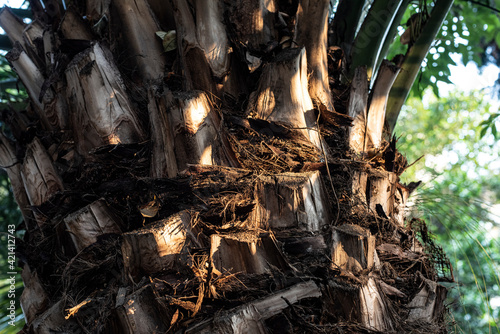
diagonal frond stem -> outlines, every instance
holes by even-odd
[[[403,0],[375,0],[372,5],[356,37],[351,53],[351,59],[350,72],[352,77],[356,68],[360,66],[367,66],[368,79],[371,80],[375,70],[375,66],[385,40]]]
[[[453,0],[437,0],[435,5],[419,36],[412,47],[408,51],[403,62],[401,70],[390,92],[386,112],[386,120],[391,136],[401,109],[405,101],[414,82],[422,63],[439,31],[442,24],[453,3]]]
[[[390,28],[384,41],[375,66],[375,71],[378,71],[383,59],[387,56],[389,49],[391,45],[394,41],[396,37],[398,32],[398,28],[411,0],[403,0],[403,1],[396,14],[394,18]]]

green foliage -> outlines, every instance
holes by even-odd
[[[177,37],[176,32],[175,30],[171,30],[167,32],[163,31],[157,31],[156,34],[158,37],[162,39],[162,44],[165,52],[168,52],[176,49],[177,47]]]
[[[500,63],[500,57],[494,58],[500,44],[500,22],[498,13],[471,1],[456,1],[424,62],[423,67],[412,89],[412,95],[418,97],[409,100],[396,129],[402,136],[399,142],[400,149],[406,153],[410,162],[424,154],[428,155],[405,174],[408,180],[424,179],[425,185],[412,197],[415,202],[415,214],[419,214],[425,218],[454,263],[455,276],[459,284],[450,293],[451,308],[457,322],[457,327],[466,332],[485,333],[498,330],[499,307],[493,308],[491,300],[500,300],[499,268],[500,258],[499,238],[492,238],[499,230],[499,218],[490,217],[487,202],[498,205],[500,197],[500,180],[491,175],[500,175],[499,157],[497,129],[499,114],[490,112],[480,93],[455,93],[445,99],[424,95],[424,89],[430,86],[435,95],[439,96],[437,81],[449,82],[450,64],[455,64],[449,54],[461,54],[463,64],[472,61],[481,66],[491,62]],[[4,57],[0,57],[0,109],[9,104],[16,107],[23,108],[27,96]],[[13,199],[5,173],[0,173],[0,232],[5,232],[8,224],[19,224],[21,215]],[[431,11],[434,2],[430,0],[413,1],[402,18],[398,33],[403,34],[406,24],[412,15],[421,11],[425,2]],[[5,312],[8,299],[0,298],[0,333],[18,332],[23,321],[17,321],[18,327],[8,326]],[[395,42],[387,58],[406,52],[407,46]],[[0,297],[11,287],[6,279],[0,275]],[[0,248],[0,268],[6,268],[5,248]],[[16,298],[21,295],[21,278],[17,276]],[[489,6],[500,8],[500,0],[488,1]],[[0,245],[6,245],[5,235],[0,234]],[[336,1],[332,1],[332,9],[336,9]],[[16,314],[21,317],[19,308]],[[484,161],[492,162],[488,166]]]
[[[480,67],[493,63],[500,65],[500,57],[497,53],[500,45],[500,13],[471,1],[456,1],[447,16],[439,33],[422,66],[420,74],[414,84],[410,94],[421,97],[425,88],[431,87],[435,95],[439,96],[438,82],[452,83],[448,79],[450,75],[449,65],[458,65],[449,55],[454,54],[461,54],[464,66],[471,60]],[[400,34],[407,28],[406,24],[412,15],[420,12],[422,7],[421,1],[416,1],[409,6],[401,21]],[[396,42],[391,47],[388,58],[390,59],[397,54],[404,54],[407,47]],[[487,2],[491,7],[500,9],[500,0]],[[428,8],[432,8],[434,1],[426,0]]]
[[[2,273],[0,273],[0,305],[0,333],[17,333],[24,325],[23,315],[20,307],[19,298],[22,292],[23,286],[20,274],[20,268],[15,269],[17,273],[15,280],[15,298],[8,298],[9,291],[12,289],[9,280],[10,275],[6,274],[8,266],[7,247],[8,243],[7,238],[8,225],[13,225],[18,226],[22,220],[21,213],[13,197],[12,191],[10,191],[10,184],[7,176],[5,172],[1,170],[0,175],[0,268],[2,268]],[[15,301],[16,308],[15,315],[16,313],[15,327],[9,324],[10,319],[7,309],[11,300]],[[20,232],[15,235],[21,237]]]
[[[26,100],[28,96],[24,87],[20,82],[16,74],[9,65],[7,60],[2,56],[0,56],[0,109],[3,109],[9,106],[19,109],[26,107]]]
[[[407,22],[407,30],[401,37],[401,39],[405,38],[409,48],[404,57],[399,74],[393,84],[387,101],[386,110],[386,122],[388,126],[389,134],[392,135],[398,117],[402,107],[417,77],[423,62],[436,38],[447,14],[450,10],[454,0],[436,0],[429,16],[426,2],[422,0],[417,13],[412,15]]]
[[[455,332],[478,333],[499,332],[500,300],[499,266],[500,262],[500,218],[492,215],[490,210],[500,207],[500,179],[491,176],[500,175],[499,144],[488,134],[481,138],[481,123],[490,112],[490,105],[484,101],[484,96],[478,92],[465,93],[455,92],[444,98],[438,98],[428,93],[424,94],[424,99],[411,98],[404,109],[396,131],[402,135],[399,141],[400,150],[405,153],[410,162],[425,154],[427,155],[403,175],[407,181],[422,179],[424,183],[411,198],[414,203],[412,214],[424,218],[452,261],[456,282],[449,295],[450,307],[456,321]]]
[[[496,121],[500,120],[500,113],[496,112],[498,113],[492,113],[487,119],[480,123],[481,128],[480,137],[484,137],[488,131],[488,129],[491,129],[491,133],[497,140],[500,139],[500,135],[498,133]]]
[[[484,118],[488,117],[492,106],[484,100],[484,94],[478,91],[473,91],[468,93],[455,91],[445,98],[439,98],[427,93],[424,99],[413,98],[409,99],[407,104],[402,111],[402,117],[395,131],[403,135],[400,141],[400,146],[409,145],[404,150],[410,158],[418,158],[425,149],[425,154],[432,155],[440,154],[446,149],[452,148],[453,145],[466,145],[466,149],[471,152],[480,148],[490,150],[486,147],[494,142],[485,138],[484,142],[479,142],[481,124]],[[479,152],[473,152],[471,157]]]
[[[24,324],[24,318],[19,302],[18,297],[22,294],[23,284],[20,275],[17,275],[15,283],[15,296],[17,297],[14,304],[16,308],[15,313],[15,319],[13,323],[6,310],[10,305],[11,299],[6,297],[0,298],[0,307],[2,311],[0,314],[0,332],[6,334],[12,334],[17,333],[23,328]],[[0,294],[3,296],[8,296],[11,286],[9,280],[6,278],[0,280]],[[7,266],[2,266],[3,269]]]

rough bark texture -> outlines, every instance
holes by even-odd
[[[433,266],[442,254],[415,239],[429,240],[421,221],[407,222],[403,213],[412,187],[399,184],[399,176],[408,165],[396,148],[396,141],[386,142],[382,136],[384,99],[393,77],[376,84],[370,104],[366,69],[360,68],[349,86],[337,80],[344,69],[341,48],[327,49],[328,1],[223,1],[89,0],[72,4],[66,11],[55,1],[44,7],[37,1],[31,1],[38,19],[26,27],[7,10],[0,12],[0,25],[10,25],[8,32],[16,47],[7,56],[29,92],[31,104],[24,112],[6,111],[11,137],[0,137],[0,162],[7,171],[26,223],[25,244],[21,250],[25,286],[22,301],[26,319],[25,333],[166,333],[350,333],[442,331],[445,289],[435,282],[443,275]],[[177,36],[166,52],[156,32],[162,30]]]
[[[104,200],[98,200],[85,207],[78,211],[67,216],[64,220],[67,229],[70,234],[77,251],[80,251],[96,242],[99,236],[110,233],[120,233],[120,227],[112,215]]]
[[[29,207],[30,203],[24,185],[21,174],[21,167],[15,153],[13,145],[5,135],[1,134],[0,137],[0,163],[6,171],[10,181],[14,197],[22,213],[24,219],[27,224],[33,223],[33,214]],[[28,226],[28,228],[32,228],[34,226]]]
[[[367,134],[365,142],[365,151],[372,151],[380,149],[382,143],[387,100],[390,89],[399,72],[400,68],[386,60],[384,60],[381,66],[374,84],[366,124],[366,132]]]
[[[95,44],[90,48],[78,54],[68,66],[65,72],[67,82],[68,102],[72,110],[72,117],[73,133],[76,138],[78,152],[83,155],[88,155],[92,149],[105,144],[131,143],[138,142],[144,137],[139,121],[128,97],[120,75],[117,69],[110,59],[111,55],[99,44]]]
[[[27,264],[23,269],[22,274],[24,289],[20,299],[21,306],[27,323],[32,323],[37,317],[40,313],[46,310],[49,304],[49,299],[46,292],[45,292],[36,272],[31,271]]]
[[[165,59],[162,54],[163,50],[161,41],[157,37],[155,33],[160,30],[160,28],[151,9],[146,1],[120,0],[115,0],[111,3],[116,10],[118,15],[116,17],[121,21],[121,32],[125,40],[128,44],[126,51],[130,56],[134,58],[134,62],[137,67],[139,77],[143,80],[153,80],[162,78],[165,64]]]
[[[308,58],[309,88],[312,99],[318,104],[322,104],[329,110],[334,110],[333,101],[328,81],[327,60],[328,17],[330,2],[329,0],[303,0],[299,2],[297,14],[297,21],[295,31],[295,41],[300,46],[305,46]]]
[[[307,68],[307,56],[304,48],[281,51],[279,56],[265,66],[259,81],[258,91],[253,93],[247,112],[250,117],[269,121],[282,123],[290,127],[298,128],[300,132],[316,146],[320,147],[320,142],[316,126],[316,120],[314,116],[314,109],[312,101],[308,91]]]
[[[355,225],[346,224],[335,228],[333,231],[332,240],[332,267],[351,272],[356,274],[365,269],[372,270],[378,260],[378,259],[375,249],[375,237],[367,230]],[[376,264],[380,267],[380,262]]]
[[[202,322],[188,329],[185,333],[230,333],[235,334],[242,333],[268,333],[268,330],[262,322],[278,314],[291,305],[305,298],[317,298],[321,296],[320,288],[312,281],[307,282],[300,283],[288,288],[272,294],[266,297],[227,311],[225,313],[207,321]]]
[[[49,198],[57,192],[63,190],[63,183],[48,154],[39,139],[35,138],[27,147],[24,160],[21,169],[21,175],[28,197],[29,201],[32,206],[39,206],[49,200]]]
[[[353,125],[349,130],[349,145],[352,150],[357,153],[364,153],[365,143],[366,125],[368,101],[368,81],[365,67],[357,68],[352,82],[350,95],[349,98],[349,104],[348,115],[353,118]]]

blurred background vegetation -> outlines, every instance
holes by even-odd
[[[396,128],[396,134],[402,135],[399,140],[399,150],[405,154],[410,164],[426,154],[402,175],[403,181],[423,180],[422,184],[410,198],[409,215],[424,219],[436,239],[437,244],[443,248],[450,259],[454,270],[455,284],[442,283],[450,288],[448,304],[456,323],[452,327],[454,333],[499,333],[500,297],[499,282],[500,260],[500,145],[490,131],[482,136],[482,122],[491,115],[492,106],[487,101],[489,96],[483,91],[462,92],[455,90],[437,99],[431,92],[424,93],[424,99],[413,97],[408,100]]]
[[[447,305],[451,311],[450,333],[500,333],[500,267],[500,152],[499,81],[491,87],[477,86],[475,90],[470,90],[469,77],[460,77],[460,69],[472,61],[480,71],[490,71],[493,65],[500,68],[500,0],[486,0],[474,1],[456,0],[443,26],[438,39],[432,47],[398,121],[395,133],[399,136],[398,147],[412,165],[402,176],[403,182],[422,180],[422,184],[412,196],[408,214],[425,220],[439,245],[447,252],[454,269],[455,283],[442,283],[451,288]],[[0,268],[6,268],[6,231],[9,224],[22,225],[21,215],[12,195],[6,173],[0,168]],[[27,96],[4,57],[0,55],[0,110],[24,108]],[[4,269],[0,269],[0,333],[16,333],[24,325],[21,309],[17,310],[16,327],[9,326],[6,311],[8,285]],[[411,15],[432,4],[431,0],[412,1],[399,29],[402,34]],[[396,40],[387,58],[405,52],[407,48]],[[451,83],[452,69],[451,65],[458,65],[456,87],[452,89],[442,83]],[[16,297],[20,296],[22,289],[21,278],[18,274]],[[0,36],[0,49],[8,49],[8,40]],[[9,133],[0,123],[1,131]],[[1,6],[7,2],[0,0]]]

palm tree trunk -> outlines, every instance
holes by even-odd
[[[44,9],[32,0],[36,20],[25,28],[7,8],[0,13],[0,23],[17,22],[8,33],[16,47],[7,56],[31,96],[30,108],[11,121],[18,153],[14,153],[11,140],[2,137],[2,165],[8,169],[18,203],[22,207],[27,228],[22,257],[26,285],[22,299],[27,333],[71,332],[156,333],[184,331],[188,333],[395,332],[411,331],[415,327],[443,331],[443,301],[445,289],[435,282],[439,276],[403,217],[410,190],[398,182],[407,162],[382,136],[385,101],[397,71],[388,65],[388,79],[377,84],[370,102],[366,68],[357,68],[351,86],[342,86],[348,97],[333,92],[327,54],[328,1],[202,1],[90,0],[64,10],[58,1],[46,1]],[[21,116],[29,120],[31,126],[16,127]]]

